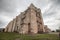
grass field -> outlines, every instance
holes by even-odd
[[[59,39],[58,35],[54,34],[42,34],[30,35],[21,35],[17,33],[6,33],[0,32],[0,40],[59,40]]]

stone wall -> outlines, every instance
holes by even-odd
[[[44,25],[45,33],[47,33],[51,32],[51,28],[50,30],[47,25]]]
[[[32,34],[36,33],[34,34],[38,33],[42,33],[46,30],[44,30],[44,25],[42,15],[41,10],[37,8],[32,4],[28,7],[28,9],[23,12],[20,12],[22,13],[17,16],[15,17],[17,18],[15,18],[9,23],[5,29],[5,32],[17,32],[21,34],[30,34],[28,33]]]

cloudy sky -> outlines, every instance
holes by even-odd
[[[53,30],[58,29],[60,25],[60,0],[0,0],[0,28],[5,28],[8,23],[19,14],[21,13],[19,12],[22,12],[27,9],[27,8],[32,2],[36,7],[41,9],[43,15],[44,23],[46,26],[47,24],[49,28]]]

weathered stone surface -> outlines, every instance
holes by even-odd
[[[19,15],[15,17],[17,18],[13,19],[14,20],[10,22],[5,29],[5,32],[17,32],[21,34],[27,34],[31,33],[32,34],[37,33],[41,33],[45,32],[44,28],[44,24],[42,16],[41,10],[37,8],[32,4],[31,4],[26,11],[20,13],[22,14]]]
[[[50,30],[47,25],[44,25],[45,33],[47,33],[51,32],[51,28]]]

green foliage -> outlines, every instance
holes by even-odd
[[[16,33],[0,33],[0,40],[59,40],[59,39],[58,35],[54,34],[40,34],[28,35],[24,35]]]
[[[56,32],[60,32],[59,28],[58,30],[57,28]]]

